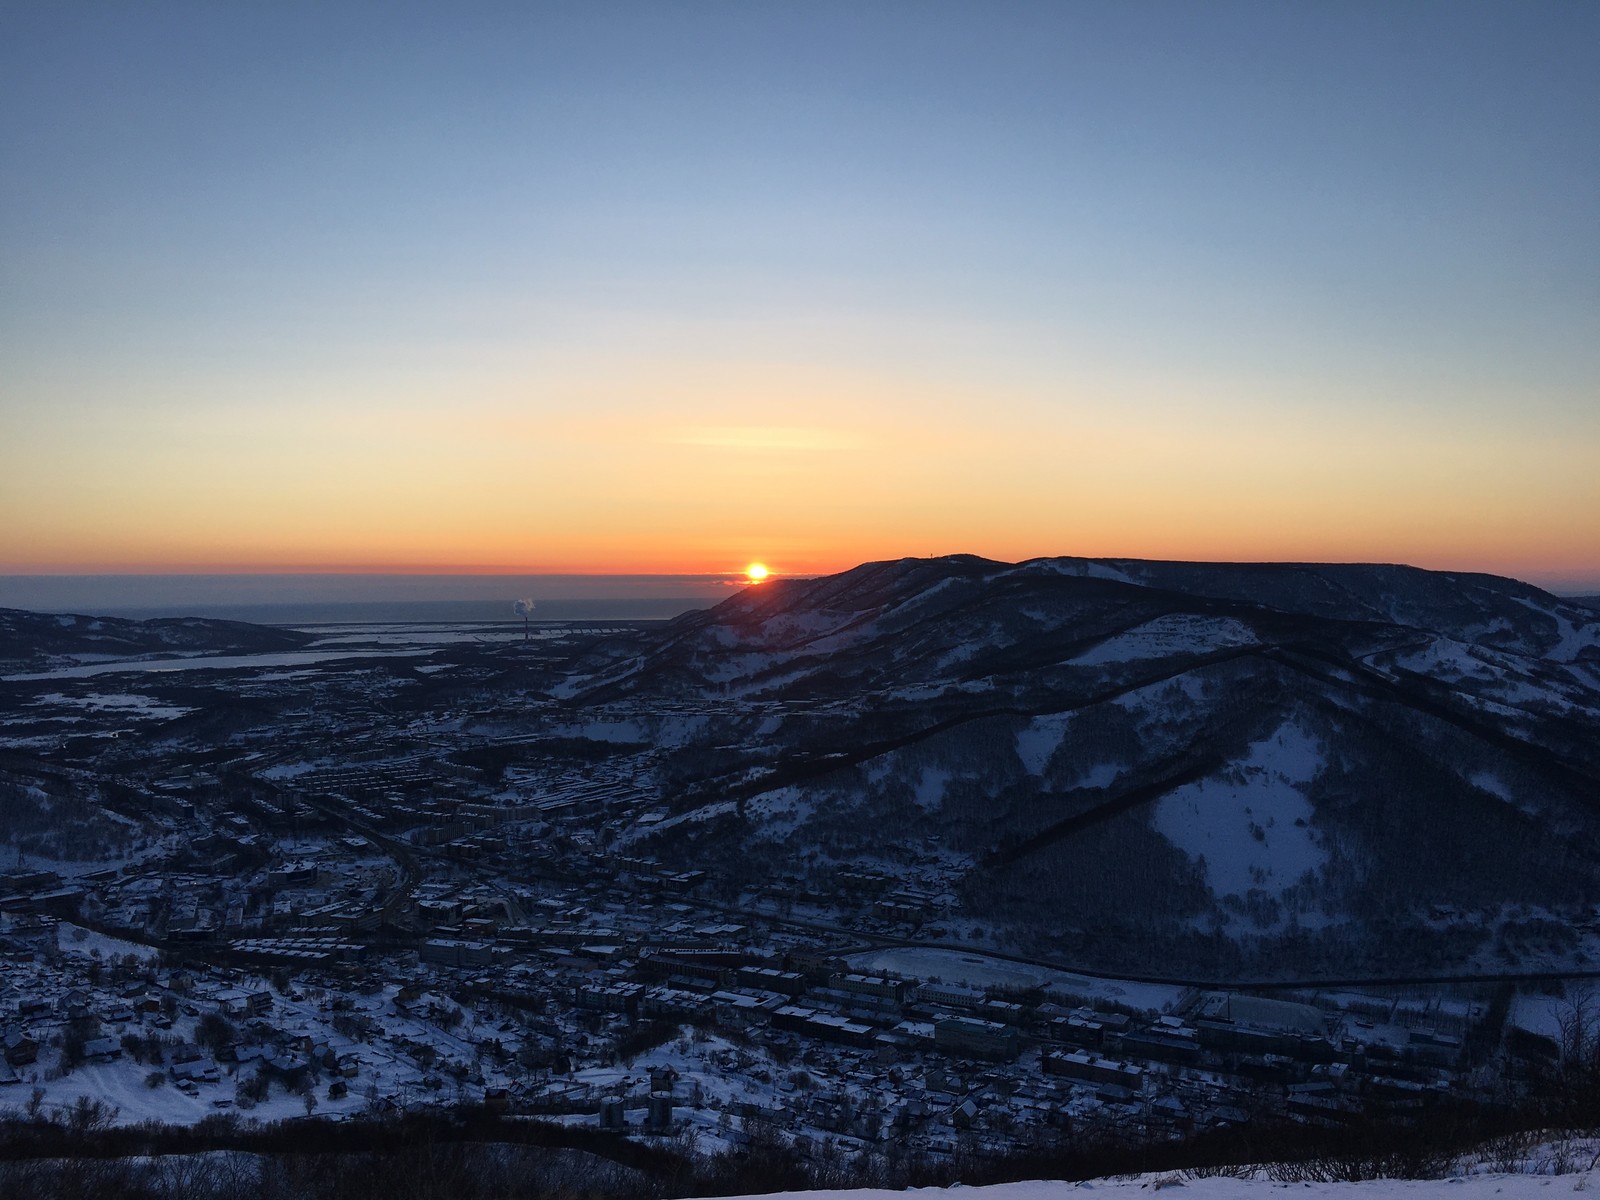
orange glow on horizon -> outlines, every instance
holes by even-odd
[[[1339,409],[1315,420],[1263,402],[1226,406],[1183,380],[1101,387],[1065,378],[1046,395],[1020,381],[986,384],[777,363],[713,364],[654,360],[461,383],[476,398],[444,414],[427,388],[351,398],[335,387],[280,405],[269,425],[251,405],[135,408],[86,423],[63,401],[0,441],[0,574],[224,574],[693,575],[733,587],[750,584],[751,547],[759,547],[771,577],[827,575],[864,562],[962,552],[1006,562],[1060,555],[1213,561],[1390,562],[1600,587],[1600,527],[1572,516],[1600,510],[1600,481],[1585,432],[1496,423],[1441,433],[1422,411]],[[584,417],[510,403],[534,387],[585,400]]]

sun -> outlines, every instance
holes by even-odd
[[[745,573],[749,582],[754,583],[760,583],[767,579],[770,573],[768,568],[763,563],[752,563],[746,569]]]

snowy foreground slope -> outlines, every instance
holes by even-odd
[[[1436,1197],[1452,1200],[1555,1200],[1575,1193],[1584,1197],[1600,1186],[1594,1170],[1562,1175],[1496,1174],[1466,1175],[1440,1180],[1377,1180],[1353,1183],[1288,1182],[1220,1177],[1183,1179],[1176,1175],[1142,1176],[1075,1183],[1038,1181],[946,1189],[915,1189],[903,1192],[876,1189],[779,1193],[783,1200],[973,1200],[1089,1200],[1093,1197],[1143,1197],[1161,1193],[1176,1200],[1369,1200],[1431,1200]]]
[[[1584,967],[1599,953],[1600,823],[1600,614],[1511,579],[1382,565],[1203,564],[1067,559],[1008,564],[961,556],[869,564],[832,577],[771,582],[595,658],[560,694],[591,713],[671,708],[688,715],[633,722],[630,735],[654,744],[669,810],[623,835],[623,846],[791,897],[838,894],[840,871],[883,898],[884,919],[956,940],[1137,975],[1159,961],[1168,974],[1198,979],[1273,977],[1288,969],[1332,978]]]

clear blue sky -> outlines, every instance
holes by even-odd
[[[807,570],[895,552],[1110,553],[1196,557],[1393,558],[1600,584],[1600,6],[1592,3],[1173,3],[11,4],[0,15],[0,442],[0,571],[302,565],[697,571],[763,557]]]

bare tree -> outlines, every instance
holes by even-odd
[[[1560,1113],[1572,1127],[1600,1127],[1600,1002],[1593,991],[1580,987],[1567,996],[1557,1012],[1560,1055],[1555,1091]]]

